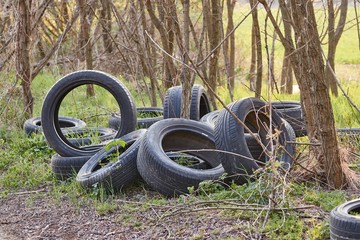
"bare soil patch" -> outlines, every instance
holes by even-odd
[[[116,207],[115,211],[102,215],[90,204],[76,204],[65,197],[57,204],[53,199],[47,192],[39,193],[10,194],[0,199],[0,239],[88,239],[202,239],[222,239],[226,238],[243,239],[257,239],[257,233],[245,233],[244,231],[250,224],[234,216],[224,215],[219,211],[197,212],[191,212],[184,214],[178,214],[159,220],[159,216],[175,205],[175,200],[169,200],[169,206],[163,205],[142,206],[136,196],[126,200],[122,199],[114,200]]]

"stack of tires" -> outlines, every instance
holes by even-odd
[[[219,180],[226,173],[225,181],[234,181],[241,184],[253,179],[254,171],[262,167],[274,156],[281,162],[282,169],[288,169],[292,163],[292,157],[295,151],[293,144],[289,144],[299,135],[293,128],[291,118],[297,117],[289,113],[289,108],[281,106],[271,110],[265,102],[255,98],[244,98],[230,104],[226,109],[211,111],[208,95],[202,85],[194,85],[191,94],[190,119],[180,119],[182,86],[176,86],[169,89],[166,94],[163,108],[137,108],[127,88],[117,78],[102,72],[89,70],[74,72],[57,81],[45,97],[41,115],[41,129],[48,143],[56,152],[51,161],[53,171],[56,177],[63,179],[75,176],[83,187],[90,188],[98,184],[110,190],[119,190],[133,183],[136,179],[141,178],[153,189],[167,196],[172,196],[187,193],[190,186],[197,188],[203,180]],[[64,97],[77,87],[86,84],[97,85],[107,90],[117,102],[118,110],[109,117],[109,127],[101,130],[111,129],[109,133],[98,133],[101,137],[100,143],[94,144],[89,140],[84,139],[70,140],[68,133],[88,131],[84,124],[73,126],[67,130],[65,125],[61,124],[62,118],[59,114],[59,109]],[[142,112],[156,113],[149,117],[137,117]],[[96,128],[89,131],[101,131]],[[271,136],[277,136],[269,138],[269,131]]]

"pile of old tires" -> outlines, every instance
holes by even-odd
[[[303,121],[300,104],[296,102],[273,102],[274,108],[270,109],[268,103],[255,98],[244,98],[232,103],[222,110],[212,111],[206,91],[201,85],[194,85],[191,95],[190,119],[180,119],[182,86],[176,86],[168,89],[164,101],[163,108],[137,108],[128,89],[116,78],[103,72],[86,70],[72,73],[63,77],[54,84],[44,99],[40,120],[41,130],[47,142],[56,151],[51,160],[52,169],[56,177],[63,180],[76,175],[76,179],[85,189],[100,185],[110,190],[119,190],[142,178],[151,188],[167,196],[171,196],[188,193],[190,187],[197,188],[203,180],[212,180],[233,181],[240,184],[253,180],[254,172],[266,164],[273,155],[281,164],[281,169],[285,170],[290,168],[295,150],[293,142],[297,136],[302,136],[306,134]],[[73,119],[73,124],[62,124],[63,116],[59,116],[59,108],[65,96],[75,88],[87,84],[93,84],[104,88],[115,98],[120,110],[109,115],[109,125],[101,129],[88,129],[82,120]],[[81,132],[98,131],[103,141],[94,145],[86,137],[73,139],[66,136],[70,132]],[[154,112],[154,117],[138,118],[136,114],[143,111]],[[272,133],[270,139],[268,132]]]

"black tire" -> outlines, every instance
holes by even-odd
[[[218,155],[225,170],[234,181],[239,184],[242,184],[247,182],[253,174],[255,170],[259,168],[262,164],[261,162],[255,161],[247,143],[245,131],[244,127],[225,109],[221,110],[215,125],[215,136],[216,148],[221,151]],[[229,110],[231,111],[252,130],[256,132],[259,136],[259,140],[266,146],[270,143],[267,139],[267,127],[262,126],[262,124],[268,125],[269,122],[268,111],[269,110],[264,102],[256,98],[245,98],[228,105]],[[291,139],[284,123],[279,115],[274,110],[272,113],[272,119],[273,127],[280,130],[279,142],[290,155],[280,150],[277,153],[284,168],[289,168],[292,163],[292,157],[294,153],[293,145],[287,144],[285,143]]]
[[[213,130],[208,126],[202,123],[193,120],[183,119],[166,119],[156,123],[149,128],[141,143],[137,159],[137,164],[139,172],[143,179],[155,190],[169,197],[176,195],[188,193],[188,187],[198,187],[199,183],[205,180],[211,180],[218,179],[224,172],[219,160],[214,152],[215,145],[214,141]],[[182,151],[197,157],[208,163],[212,167],[209,169],[196,169],[178,164],[170,159],[165,153],[170,151]]]
[[[181,112],[181,102],[182,86],[176,86],[169,88],[166,93],[164,98],[163,111],[163,117],[164,119],[173,118],[180,118]]]
[[[220,110],[215,110],[217,111],[212,111],[206,114],[202,117],[201,116],[200,122],[202,122],[206,124],[207,124],[213,128],[215,128],[215,123],[218,117]]]
[[[126,87],[118,80],[112,76],[102,72],[90,70],[86,70],[84,71],[80,71],[69,74],[57,81],[49,91],[44,100],[42,108],[41,118],[44,134],[49,144],[56,152],[62,156],[81,156],[95,154],[99,149],[80,148],[70,143],[62,133],[58,122],[59,118],[58,113],[62,101],[69,92],[75,88],[82,85],[89,84],[99,85],[113,95],[119,105],[121,117],[123,120],[120,127],[113,138],[118,138],[134,130],[136,123],[136,109],[134,103],[130,94]]]
[[[331,239],[338,240],[355,240],[360,239],[360,198],[355,200],[349,201],[338,206],[333,209],[330,214],[330,235]]]
[[[274,101],[272,102],[271,103],[273,108],[277,111],[279,115],[283,118],[291,125],[294,130],[296,137],[300,137],[308,135],[307,134],[304,116],[301,105],[299,101]]]
[[[91,157],[92,156],[87,156],[67,157],[63,157],[57,154],[56,154],[52,156],[51,160],[51,164],[52,172],[54,173],[55,177],[61,180],[65,180],[72,177],[76,176],[76,175],[81,168]]]
[[[59,116],[59,125],[61,129],[80,129],[86,127],[86,123],[83,121],[79,119],[74,118],[65,116]],[[43,131],[42,130],[41,118],[39,115],[38,117],[34,117],[29,119],[24,122],[23,127],[23,128],[25,132],[29,137],[32,133],[36,134]]]
[[[211,112],[210,104],[208,95],[207,95],[206,91],[203,86],[196,84],[194,84],[192,88],[192,92],[190,110],[190,119],[198,121],[205,115]]]
[[[109,149],[103,148],[99,151],[86,162],[78,172],[76,179],[84,188],[91,188],[94,184],[98,184],[109,190],[117,191],[130,184],[140,176],[137,169],[136,160],[141,139],[147,130],[141,129],[122,136],[121,139],[126,143],[125,147],[113,146]],[[118,156],[116,161],[112,162],[108,162],[107,157],[118,151],[120,155]],[[117,142],[117,139],[113,140]]]
[[[144,118],[140,117],[137,117],[137,128],[147,128],[149,127],[156,122],[163,119],[163,108],[153,107],[144,107],[140,108],[137,108],[137,112],[138,114],[151,115],[149,116]],[[118,129],[120,125],[121,119],[120,115],[117,113],[112,113],[109,118],[109,127],[114,129]]]
[[[201,85],[195,84],[192,88],[190,108],[190,119],[198,121],[205,115],[211,111],[209,100],[208,96],[205,90]],[[168,89],[165,96],[163,109],[164,119],[171,118],[180,118],[181,114],[181,102],[182,86],[176,86]]]
[[[347,135],[345,134],[354,135],[359,135],[360,133],[360,128],[340,128],[336,129],[336,130],[339,135]]]

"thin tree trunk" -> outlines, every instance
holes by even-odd
[[[236,35],[232,34],[226,39],[223,46],[224,52],[224,58],[226,70],[227,81],[227,85],[231,101],[233,101],[234,82],[235,74],[235,36]],[[233,15],[234,9],[236,2],[235,0],[227,0],[227,12],[228,20],[226,32],[226,36],[233,30],[234,26]]]
[[[114,50],[113,49],[111,38],[110,38],[108,33],[110,33],[112,28],[111,13],[110,5],[108,0],[101,0],[100,20],[102,23],[103,28],[102,29],[102,37],[104,45],[105,50],[106,52],[110,53]],[[105,26],[105,30],[104,28]]]
[[[250,90],[255,92],[256,86],[256,61],[257,53],[256,55],[257,49],[256,51],[257,46],[256,42],[257,42],[254,23],[252,24],[251,35],[251,58],[250,63],[249,78]],[[255,12],[255,9],[254,10]]]
[[[31,82],[30,57],[30,52],[29,54],[31,32],[30,31],[30,12],[31,0],[24,1],[17,1],[16,12],[16,27],[17,25],[16,34],[16,74],[18,79],[21,79],[21,82],[23,94],[23,108],[27,118],[31,117],[33,113],[33,107],[34,99],[32,95],[31,88]]]
[[[222,22],[221,15],[220,11],[221,11],[220,5],[218,0],[211,0],[210,2],[206,1],[203,1],[203,5],[208,3],[211,7],[210,12],[205,12],[205,8],[203,6],[204,13],[207,17],[207,27],[210,45],[210,51],[212,51],[212,55],[209,62],[209,85],[215,92],[217,87],[218,73],[218,60],[220,51],[219,48],[215,48],[219,45],[221,37],[221,33],[220,31]],[[210,97],[210,101],[214,109],[217,109],[216,98],[211,94]]]
[[[171,51],[171,47],[169,44],[168,36],[165,28],[164,25],[156,16],[150,0],[146,0],[146,8],[152,22],[155,26],[158,31],[159,31],[161,40],[162,46],[165,52],[170,53]],[[164,84],[166,88],[171,87],[176,80],[176,69],[172,59],[168,55],[164,54],[165,66],[165,75]]]
[[[280,91],[283,93],[292,94],[293,88],[293,74],[290,56],[291,51],[287,48],[285,48],[283,60],[283,62],[281,74],[281,82]],[[279,0],[280,8],[282,14],[282,18],[284,27],[284,31],[285,39],[290,42],[292,41],[291,20],[291,18],[289,14],[289,10],[291,6],[289,3],[287,7],[285,1],[285,0]]]
[[[80,61],[84,61],[85,60],[87,70],[88,69],[93,69],[92,50],[92,46],[90,36],[90,23],[89,14],[87,10],[87,0],[77,0],[80,14],[80,22],[79,43],[79,57]],[[96,95],[95,94],[94,88],[92,84],[88,84],[87,87],[86,94],[87,92],[87,97],[91,97]]]
[[[262,67],[263,69],[262,62],[262,46],[261,39],[260,28],[258,20],[258,14],[257,7],[252,11],[253,23],[253,34],[255,34],[256,44],[256,78],[255,91],[255,95],[256,99],[261,97],[262,82]],[[249,0],[251,8],[255,8],[255,1],[253,0]]]
[[[181,117],[184,118],[189,119],[190,117],[190,111],[191,95],[193,83],[191,80],[189,70],[185,65],[182,66],[181,77],[182,86],[181,107]],[[181,49],[182,49],[182,60],[185,64],[189,65],[189,55],[188,57],[189,50],[190,30],[189,25],[190,27],[190,4],[189,0],[183,0],[183,41]]]
[[[329,87],[334,96],[338,96],[338,92],[336,80],[331,71],[330,66],[335,73],[335,55],[337,46],[340,38],[343,32],[345,26],[348,6],[348,0],[342,0],[340,7],[340,15],[338,24],[335,29],[335,20],[336,18],[334,8],[334,4],[333,0],[328,0],[328,42],[329,40],[328,47],[328,55],[327,57],[330,65],[326,65],[326,80]]]

